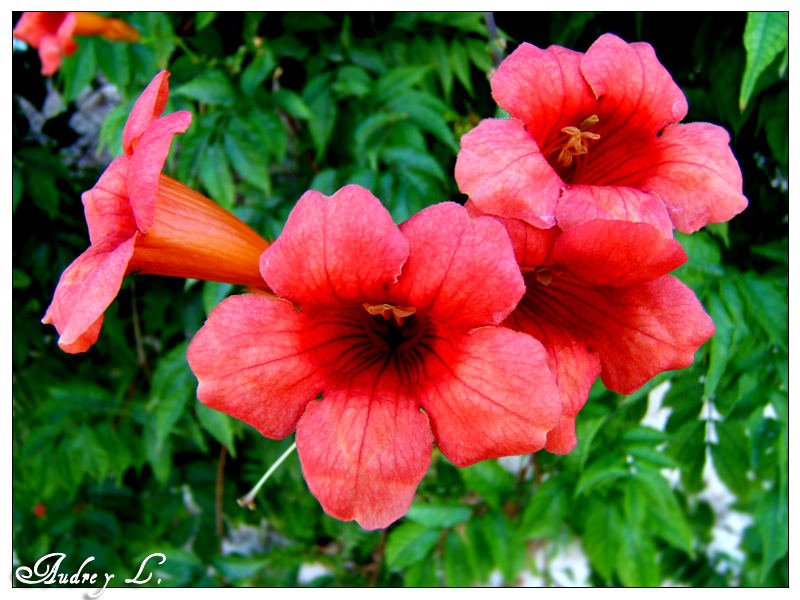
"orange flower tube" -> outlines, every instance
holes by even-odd
[[[96,13],[90,12],[74,12],[76,18],[74,31],[74,35],[98,35],[110,40],[115,41],[137,42],[140,38],[139,31],[121,19],[104,17]]]
[[[167,72],[163,71],[154,79],[136,102],[123,132],[124,154],[112,162],[92,189],[82,196],[91,244],[63,273],[43,321],[54,325],[60,334],[59,347],[70,353],[84,352],[97,340],[105,311],[118,293],[125,275],[143,273],[192,278],[239,284],[262,290],[268,289],[259,273],[259,258],[269,243],[239,219],[207,198],[161,173],[173,136],[186,130],[191,122],[191,113],[183,111],[161,116],[168,96]]]

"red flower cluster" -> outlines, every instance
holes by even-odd
[[[677,124],[687,113],[686,99],[647,43],[628,44],[610,33],[600,37],[585,54],[555,46],[543,50],[524,42],[501,64],[491,81],[494,98],[513,118],[485,120],[463,137],[454,174],[461,190],[469,195],[468,207],[475,214],[492,214],[507,225],[526,284],[526,295],[504,324],[542,340],[558,382],[563,408],[560,424],[549,434],[546,450],[564,454],[575,447],[574,420],[598,374],[609,389],[629,394],[660,372],[690,365],[695,351],[714,333],[714,325],[690,289],[667,274],[687,260],[679,244],[672,239],[673,227],[688,234],[712,222],[726,221],[746,208],[740,169],[728,145],[729,135],[720,127],[705,123]]]
[[[97,337],[103,314],[127,273],[139,272],[236,282],[262,291],[229,297],[216,307],[189,347],[188,361],[199,381],[199,401],[249,423],[268,438],[283,438],[294,431],[305,480],[328,514],[373,529],[387,526],[406,512],[429,463],[433,443],[458,467],[489,458],[539,451],[566,453],[576,446],[575,419],[598,375],[611,390],[630,394],[659,372],[687,366],[715,328],[692,291],[669,273],[687,259],[672,233],[673,226],[689,233],[711,222],[729,219],[745,207],[739,170],[722,128],[706,124],[676,125],[686,112],[686,101],[647,44],[629,44],[605,34],[584,55],[555,46],[543,51],[525,43],[502,64],[492,81],[494,95],[513,118],[487,120],[463,137],[455,177],[469,198],[466,208],[449,202],[430,206],[399,226],[370,191],[352,184],[327,197],[313,190],[301,196],[278,239],[271,246],[234,217],[160,172],[173,136],[187,129],[191,116],[183,111],[161,117],[167,98],[166,72],[157,76],[137,102],[124,132],[124,152],[84,197],[92,246],[65,271],[44,321],[57,325],[65,351],[84,351]]]
[[[25,12],[17,23],[13,31],[13,36],[38,49],[42,65],[41,74],[50,76],[57,71],[61,64],[63,57],[72,55],[78,47],[72,36],[77,35],[98,35],[113,41],[137,42],[140,38],[138,30],[119,19],[103,17],[95,13],[87,12]]]

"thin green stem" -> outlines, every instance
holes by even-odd
[[[243,507],[254,509],[255,506],[254,501],[259,490],[272,474],[296,448],[296,442],[293,442],[291,446],[274,462],[250,492],[237,500],[238,504]]]

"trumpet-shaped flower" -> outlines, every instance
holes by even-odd
[[[688,108],[684,95],[657,59],[652,47],[645,43],[627,43],[612,34],[604,34],[584,54],[554,45],[544,50],[524,42],[500,66],[491,81],[493,97],[514,118],[485,120],[462,138],[455,174],[459,186],[483,213],[523,220],[542,229],[557,225],[564,229],[588,220],[607,219],[650,223],[671,237],[673,227],[688,234],[710,223],[728,220],[746,208],[740,169],[729,147],[729,134],[721,127],[706,123],[679,124]]]
[[[168,73],[164,71],[155,77],[134,105],[123,132],[124,154],[112,162],[92,189],[81,195],[92,245],[63,272],[43,321],[54,325],[60,334],[59,347],[70,353],[86,351],[98,338],[105,310],[117,295],[125,274],[144,273],[220,281],[265,288],[258,271],[260,254],[268,245],[264,239],[233,215],[205,197],[161,173],[173,136],[186,130],[191,121],[191,113],[183,111],[161,116],[168,97]]]
[[[562,231],[559,227],[540,229],[516,219],[501,219],[510,234],[526,286],[525,295],[503,325],[528,333],[542,342],[548,353],[550,367],[556,376],[562,402],[562,413],[559,425],[548,434],[546,450],[561,454],[571,451],[576,443],[574,423],[598,374],[610,390],[629,395],[659,372],[687,367],[694,359],[694,353],[714,332],[714,325],[691,290],[677,279],[666,274],[686,261],[686,255],[677,241],[666,237],[650,224],[605,220],[591,220]],[[471,204],[472,214],[479,214]]]
[[[387,526],[405,513],[429,463],[433,442],[455,464],[462,467],[487,458],[531,452],[542,448],[562,409],[543,345],[527,335],[499,326],[526,290],[507,235],[500,223],[490,218],[471,219],[463,207],[452,202],[431,206],[397,227],[377,198],[363,188],[351,184],[330,197],[310,190],[297,202],[280,237],[261,255],[261,275],[278,297],[253,294],[229,297],[215,308],[188,348],[188,361],[199,381],[198,398],[205,404],[249,423],[269,438],[282,438],[294,431],[305,480],[328,514],[342,520],[355,520],[368,530]]]
[[[57,71],[61,64],[63,57],[72,55],[78,47],[72,36],[77,35],[99,35],[113,41],[122,41],[135,42],[139,40],[139,33],[136,29],[120,19],[104,17],[95,13],[87,12],[26,12],[20,18],[13,31],[13,36],[38,49],[42,65],[41,74],[50,76]]]

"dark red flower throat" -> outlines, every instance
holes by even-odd
[[[365,313],[361,313],[364,330],[370,340],[383,352],[400,353],[410,350],[423,338],[427,327],[427,320],[423,313],[417,313],[416,308],[386,304],[372,305],[364,302]]]

